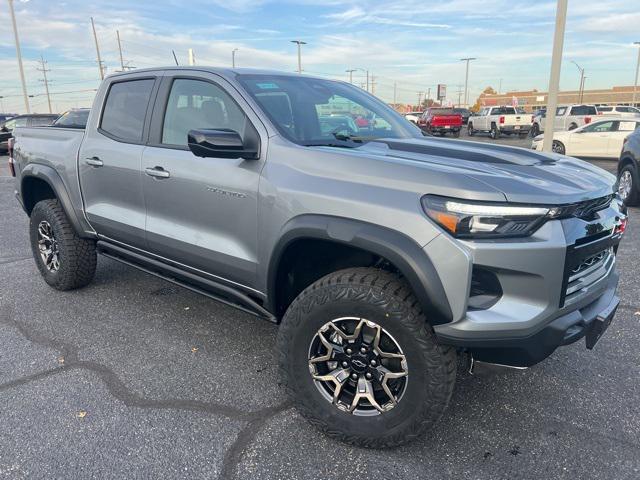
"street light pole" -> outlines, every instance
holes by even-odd
[[[29,104],[25,78],[22,60],[22,57],[18,33],[13,4],[13,0],[8,0],[9,8],[12,21],[13,28],[16,48],[16,51],[22,87],[26,113],[30,113],[30,106]]]
[[[236,68],[236,64],[235,55],[238,50],[238,48],[234,48],[232,51],[232,68]]]
[[[349,74],[349,81],[352,85],[353,81],[353,72],[358,70],[356,69],[349,69],[345,71]]]
[[[543,151],[548,152],[552,151],[554,127],[558,98],[559,83],[561,66],[567,8],[568,0],[557,0],[556,20],[551,64],[546,117],[543,141]]]
[[[298,64],[298,73],[300,74],[302,73],[301,52],[301,45],[305,45],[307,43],[306,42],[299,40],[293,40],[290,42],[297,44]]]
[[[640,68],[640,42],[633,42],[635,43],[633,44],[638,46],[638,57],[637,61],[635,79],[633,93],[632,102],[632,106],[636,107],[635,106],[636,98],[636,93],[637,89],[639,72]]]
[[[468,58],[464,58],[459,60],[461,61],[465,61],[466,63],[465,85],[465,108],[468,104],[468,85],[469,69],[469,65],[470,61],[476,60],[476,58],[470,57]]]

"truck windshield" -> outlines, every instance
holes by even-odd
[[[359,88],[343,82],[298,76],[282,75],[258,75],[242,74],[237,77],[245,89],[255,100],[284,137],[300,145],[309,146],[323,145],[341,147],[356,147],[366,142],[379,138],[418,138],[422,136],[419,129],[381,101]]]

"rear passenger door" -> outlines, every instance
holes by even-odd
[[[143,184],[147,212],[146,225],[147,242],[151,252],[164,258],[214,276],[216,281],[249,288],[255,283],[257,259],[257,198],[260,173],[264,163],[267,137],[258,119],[238,93],[223,79],[211,73],[192,71],[171,71],[163,80],[154,110],[149,145],[143,155]],[[187,147],[187,133],[193,129],[230,129],[238,132],[243,139],[250,121],[262,136],[261,159],[248,161],[241,158],[196,157]]]
[[[155,92],[156,77],[126,76],[126,80],[115,80],[109,86],[104,99],[97,99],[95,104],[102,106],[92,113],[79,154],[79,174],[87,218],[98,234],[113,240],[140,248],[146,248],[145,237],[145,221],[146,217],[141,178],[141,163],[148,127],[151,100]]]

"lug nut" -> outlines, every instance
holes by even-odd
[[[360,348],[361,353],[366,353],[367,349],[365,347],[361,347],[361,350]]]
[[[346,352],[348,355],[352,354],[352,349],[348,348],[347,347]]]
[[[372,359],[370,363],[372,367],[373,366],[376,366],[377,364],[376,360]]]
[[[342,362],[342,366],[346,368],[348,366],[348,362],[344,361]]]
[[[358,375],[356,373],[352,373],[351,376],[351,377],[353,380],[357,380],[358,379]]]
[[[366,375],[365,375],[367,379],[371,379],[372,377],[371,373],[366,373]]]

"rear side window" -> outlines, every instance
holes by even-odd
[[[596,115],[597,111],[595,107],[593,106],[589,106],[583,105],[581,106],[575,106],[571,108],[571,115]]]
[[[613,107],[598,107],[598,111],[603,112],[611,112],[613,111]]]
[[[103,112],[100,128],[105,132],[121,140],[132,142],[138,142],[142,140],[145,115],[154,83],[154,79],[142,79],[115,83],[110,86]]]
[[[46,126],[51,125],[56,118],[56,117],[51,116],[53,117],[33,117],[31,120],[31,126]]]

